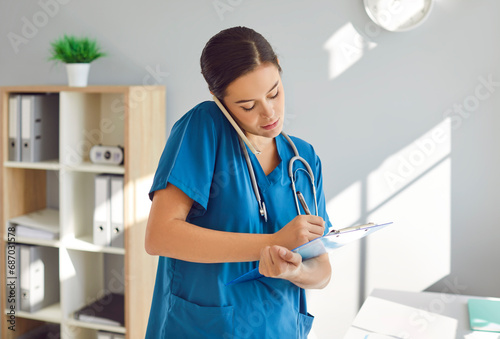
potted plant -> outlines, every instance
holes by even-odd
[[[91,62],[105,55],[101,50],[96,41],[85,37],[80,38],[73,36],[64,35],[63,37],[56,40],[51,43],[51,56],[49,60],[59,61],[66,64],[69,86],[84,87],[87,85],[89,71]]]

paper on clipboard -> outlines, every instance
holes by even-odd
[[[381,224],[376,224],[372,223],[350,227],[338,230],[332,230],[327,234],[311,241],[292,250],[292,251],[301,255],[303,260],[307,260],[325,253],[328,253],[349,243],[364,237],[393,223],[391,222]],[[257,279],[258,279],[264,276],[259,273],[258,267],[253,270],[227,283],[226,286],[239,283]]]

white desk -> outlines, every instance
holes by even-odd
[[[467,302],[469,298],[482,298],[478,297],[443,293],[425,292],[409,292],[375,289],[365,301],[343,339],[392,339],[396,338],[409,339],[500,339],[500,333],[474,331],[470,331]]]

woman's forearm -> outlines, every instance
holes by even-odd
[[[241,262],[246,261],[258,261],[261,248],[272,244],[272,235],[268,234],[258,234],[236,233],[212,230],[194,225],[182,220],[172,220],[166,225],[158,225],[155,229],[154,234],[150,234],[146,233],[146,250],[149,254],[169,257],[182,260],[203,263]]]
[[[185,221],[193,202],[185,193],[173,185],[168,184],[166,188],[155,192],[147,225],[145,240],[145,248],[148,254],[169,257],[194,262],[207,263],[237,262],[258,260],[261,248],[272,244],[272,234],[252,234],[218,231],[197,226]]]

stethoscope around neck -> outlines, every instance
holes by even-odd
[[[262,200],[258,187],[254,169],[250,160],[246,146],[255,154],[260,154],[261,152],[255,148],[245,135],[242,130],[221,102],[216,96],[212,96],[214,101],[233,127],[237,133],[240,145],[246,161],[254,193],[258,203],[260,216],[261,215],[267,223],[268,218],[267,211],[265,204]],[[288,173],[290,178],[298,216],[301,214],[299,206],[298,198],[295,184],[296,180],[296,175],[298,171],[306,171],[310,180],[314,199],[315,215],[318,215],[318,211],[315,185],[314,180],[314,173],[305,159],[301,157],[295,145],[291,139],[283,130],[281,133],[286,139],[292,148],[295,155],[290,160],[288,166]],[[298,168],[294,173],[293,166],[295,161],[302,162],[306,169]]]
[[[318,215],[318,209],[316,195],[316,190],[314,180],[314,173],[306,160],[300,156],[296,147],[292,140],[283,130],[281,133],[286,139],[293,150],[294,155],[290,160],[288,164],[288,174],[291,181],[292,189],[295,201],[298,216],[301,214],[298,200],[296,186],[295,184],[298,171],[305,171],[309,178],[314,199],[315,215]],[[239,142],[246,161],[252,185],[253,189],[259,208],[260,215],[263,217],[266,223],[268,219],[268,216],[266,206],[260,195],[254,170],[245,144],[241,137],[238,135]],[[306,169],[299,168],[294,171],[293,167],[296,160],[302,163]]]

